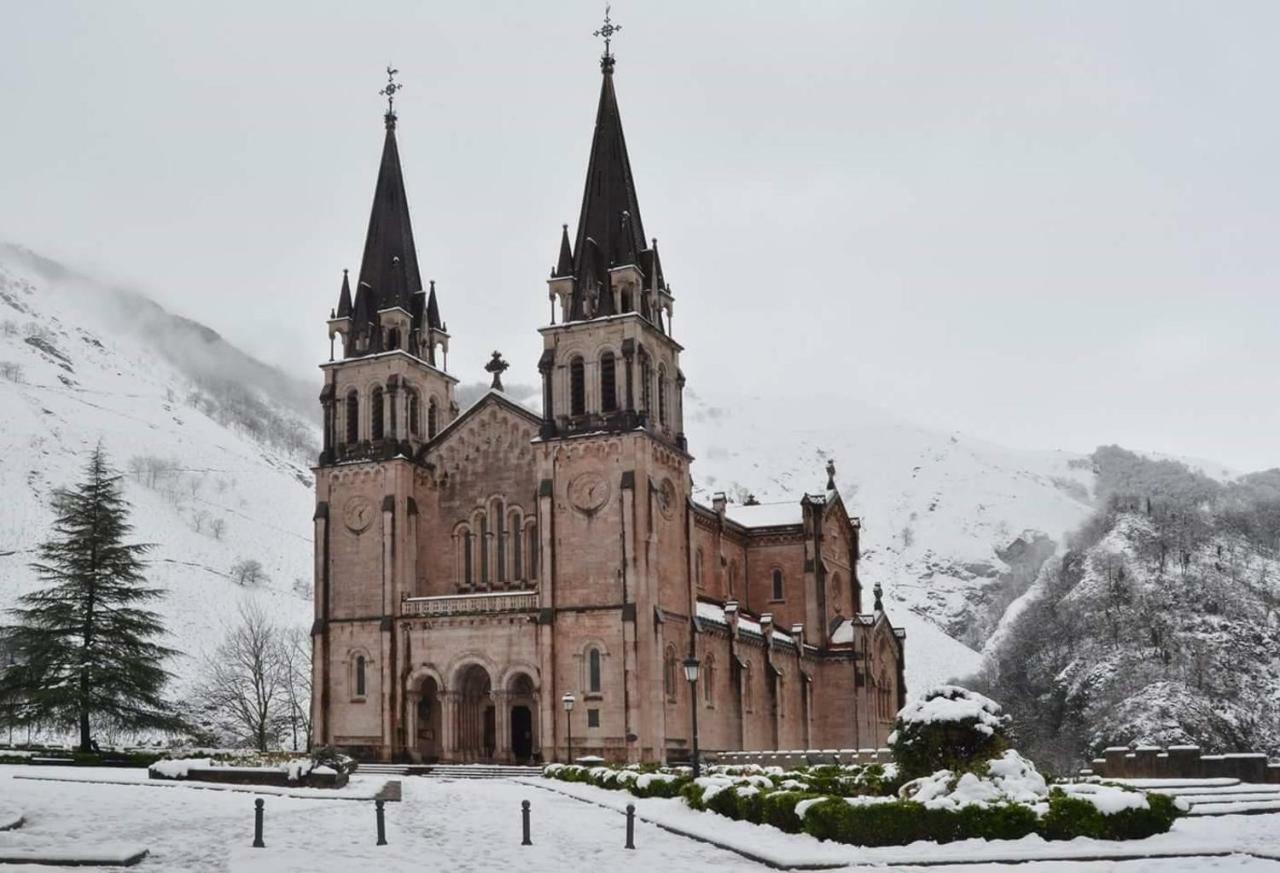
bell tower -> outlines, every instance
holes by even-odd
[[[350,276],[344,271],[338,303],[329,318],[330,360],[322,365],[323,446],[316,468],[315,563],[315,622],[313,626],[313,707],[316,743],[387,752],[403,745],[402,726],[396,724],[397,628],[394,619],[399,602],[414,592],[418,571],[416,486],[422,477],[427,444],[458,415],[453,391],[457,380],[446,371],[449,334],[441,318],[434,281],[424,288],[410,219],[396,135],[396,71],[388,67],[384,142],[361,263],[353,296]],[[370,705],[334,706],[349,701]]]
[[[592,690],[582,688],[579,645],[587,640],[607,651],[608,687],[622,689],[623,701],[602,701],[596,716],[600,734],[625,746],[629,760],[661,760],[665,752],[665,713],[659,652],[673,643],[682,656],[689,650],[695,606],[690,563],[690,462],[683,429],[681,346],[671,337],[672,292],[665,280],[656,243],[645,235],[615,89],[615,62],[607,41],[618,29],[606,15],[599,98],[576,235],[563,226],[556,262],[548,282],[553,322],[541,329],[542,424],[534,447],[539,467],[539,524],[544,585],[540,589],[545,677],[554,676],[556,689],[543,700],[557,701],[566,691],[591,705]],[[572,573],[559,571],[566,560],[571,543]],[[544,720],[556,714],[544,708]]]

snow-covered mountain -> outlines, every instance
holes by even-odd
[[[308,461],[318,428],[304,417],[304,402],[317,392],[243,354],[207,328],[169,314],[145,297],[89,281],[22,249],[0,245],[0,486],[0,607],[7,607],[36,581],[28,567],[35,545],[49,534],[51,489],[79,479],[90,448],[101,441],[114,465],[124,473],[136,539],[153,543],[149,579],[169,593],[159,608],[167,622],[171,646],[189,654],[171,667],[184,680],[194,674],[200,655],[213,649],[240,599],[253,596],[279,623],[309,627],[313,495]],[[250,591],[233,581],[231,568],[243,560],[259,560],[268,579]]]

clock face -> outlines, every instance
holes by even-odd
[[[583,473],[570,482],[568,493],[570,500],[577,509],[585,513],[591,514],[599,510],[608,502],[611,492],[610,484],[604,477],[595,473]]]
[[[354,497],[347,502],[344,508],[343,515],[346,526],[352,531],[356,533],[362,532],[370,526],[374,516],[374,511],[371,502],[363,497]]]
[[[676,492],[675,487],[670,479],[664,479],[657,493],[657,500],[659,509],[664,516],[669,519],[672,517],[676,500]]]

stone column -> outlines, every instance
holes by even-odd
[[[441,758],[446,761],[456,761],[458,754],[459,693],[454,691],[443,691],[438,695],[441,701],[442,708],[441,729]]]
[[[507,762],[511,760],[510,694],[504,690],[496,690],[489,693],[495,709],[495,756],[497,760]]]

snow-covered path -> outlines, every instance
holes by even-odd
[[[403,780],[403,802],[386,804],[388,846],[377,847],[372,802],[266,797],[265,849],[251,849],[254,794],[170,786],[165,787],[43,781],[12,778],[20,774],[51,776],[51,768],[0,767],[0,801],[27,814],[27,824],[18,831],[0,832],[0,848],[38,845],[90,848],[107,844],[139,844],[151,849],[138,871],[228,871],[232,873],[397,873],[430,869],[474,873],[518,869],[527,873],[545,873],[701,870],[764,873],[769,868],[728,851],[682,837],[644,822],[637,822],[635,851],[624,850],[624,817],[617,812],[530,785],[504,781],[451,781],[414,778]],[[927,868],[938,873],[1134,873],[1280,873],[1280,862],[1238,856],[1115,862],[1057,862],[1002,865],[987,863]],[[1188,822],[1194,841],[1214,833],[1236,848],[1257,850],[1269,841],[1264,834],[1280,831],[1280,817],[1255,816]],[[531,800],[533,847],[520,846],[520,802]],[[141,780],[141,770],[74,771],[66,775]],[[797,839],[766,828],[756,828],[751,841]],[[353,779],[353,788],[366,795],[383,781],[367,776]],[[724,821],[717,837],[734,841],[738,824]],[[5,872],[42,873],[47,867],[4,866]],[[933,848],[931,861],[945,860],[954,848]]]

